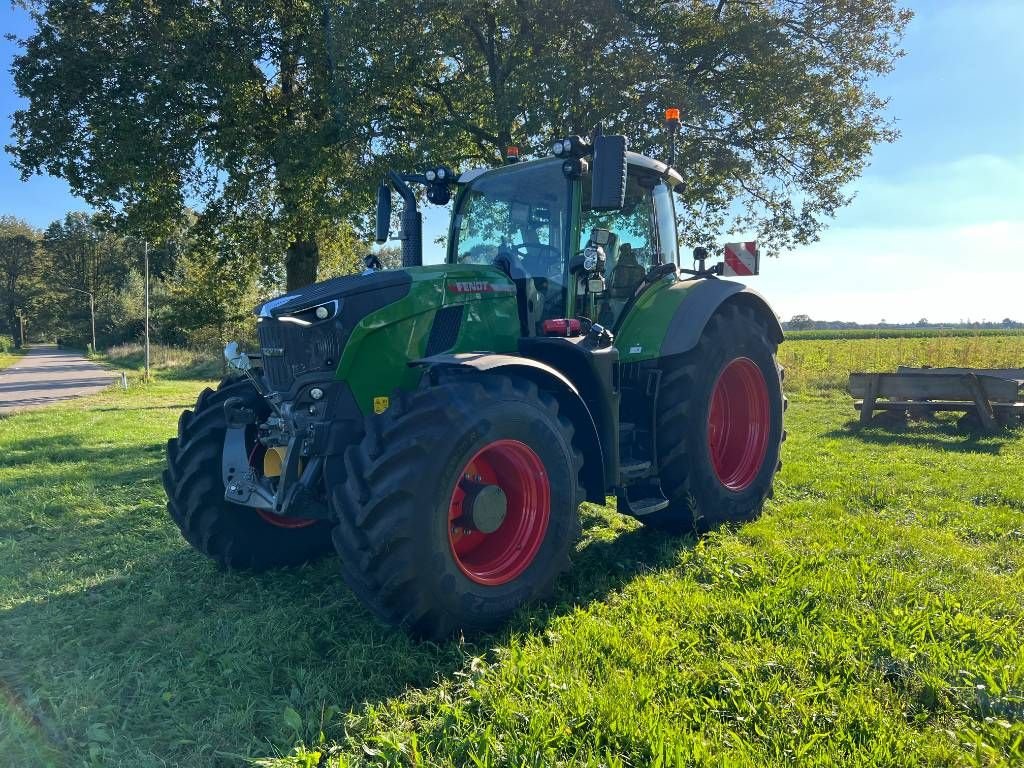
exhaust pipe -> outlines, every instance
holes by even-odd
[[[422,216],[417,206],[417,202],[414,194],[406,182],[394,171],[389,171],[388,176],[391,184],[398,191],[404,202],[401,218],[400,239],[402,243],[402,267],[422,266]]]

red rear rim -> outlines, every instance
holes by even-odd
[[[715,473],[722,485],[733,491],[743,491],[753,483],[763,464],[767,449],[771,418],[770,404],[765,377],[755,362],[748,358],[742,357],[733,360],[722,370],[713,388],[708,423],[708,438],[711,458]]]
[[[297,529],[309,527],[317,523],[317,519],[294,517],[289,517],[278,515],[268,509],[257,509],[256,513],[265,521],[273,526],[285,529]],[[249,453],[249,465],[259,472],[263,465],[263,456],[266,452],[266,448],[257,442]]]
[[[487,445],[474,455],[463,469],[450,500],[448,519],[448,531],[450,546],[455,562],[464,575],[476,583],[491,586],[506,584],[520,576],[533,561],[545,537],[550,517],[550,484],[541,459],[530,447],[516,440],[498,440]],[[466,482],[498,486],[504,493],[507,500],[506,514],[500,526],[490,534],[466,526],[462,521]]]

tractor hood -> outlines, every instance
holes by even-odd
[[[340,277],[292,291],[256,307],[261,366],[270,389],[291,398],[303,387],[333,376],[349,380],[360,404],[373,395],[390,392],[394,388],[410,385],[406,378],[421,374],[406,365],[431,351],[449,351],[458,343],[469,345],[469,349],[493,348],[500,342],[502,350],[515,348],[519,325],[514,283],[493,266],[439,264]],[[469,318],[465,332],[460,332],[462,316]],[[453,308],[443,314],[438,311],[446,307]]]
[[[410,274],[403,270],[389,270],[364,274],[343,276],[308,286],[272,299],[256,307],[253,313],[260,317],[272,317],[276,318],[294,315],[333,300],[379,290],[409,287],[412,281]]]

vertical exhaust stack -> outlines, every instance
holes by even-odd
[[[398,192],[404,203],[401,218],[400,239],[402,243],[402,267],[422,266],[422,216],[418,208],[416,199],[414,194],[406,182],[395,171],[388,171],[388,178],[391,184]]]

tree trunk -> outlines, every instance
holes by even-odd
[[[318,265],[320,258],[318,245],[315,239],[295,239],[289,246],[286,253],[286,291],[292,291],[310,285],[316,281]]]

